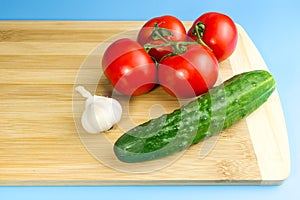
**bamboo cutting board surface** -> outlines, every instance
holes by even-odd
[[[287,132],[278,94],[276,90],[267,102],[250,116],[234,125],[217,136],[193,146],[175,158],[140,164],[125,164],[117,161],[111,151],[112,144],[123,132],[133,126],[166,112],[170,112],[185,103],[167,95],[159,86],[148,94],[129,99],[121,95],[115,96],[121,103],[125,111],[120,123],[107,133],[98,135],[91,135],[84,132],[80,124],[80,117],[85,101],[74,89],[77,85],[83,85],[93,93],[109,96],[113,88],[101,73],[100,56],[111,42],[120,37],[135,37],[138,28],[142,26],[143,22],[111,22],[19,21],[0,21],[0,119],[0,185],[150,185],[233,184],[278,184],[288,177],[290,168],[290,159]],[[239,37],[237,48],[232,56],[220,64],[220,82],[240,72],[258,69],[268,69],[256,48],[242,27],[238,25]],[[187,28],[191,25],[190,21],[186,23]]]

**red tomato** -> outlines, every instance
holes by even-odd
[[[183,24],[180,20],[173,16],[165,15],[166,16],[156,17],[151,19],[145,23],[141,29],[138,34],[137,41],[142,45],[147,44],[145,43],[160,44],[164,44],[166,40],[175,42],[180,41],[185,41],[186,39],[186,30]],[[148,52],[152,57],[156,59],[156,61],[160,61],[162,57],[170,53],[172,53],[172,49],[169,45],[168,47],[153,48]],[[159,35],[153,33],[155,26],[157,26]],[[163,39],[159,38],[163,37]]]
[[[195,34],[195,27],[199,21],[204,24],[205,28],[202,39],[204,43],[210,47],[213,51],[215,55],[219,62],[220,62],[228,58],[233,52],[236,46],[238,37],[237,29],[232,19],[226,15],[220,13],[214,12],[209,12],[202,15],[195,21],[191,27],[188,32],[188,36],[197,41],[197,37]]]
[[[197,96],[206,92],[214,85],[217,79],[218,75],[218,62],[213,54],[210,50],[203,46],[199,44],[194,44],[187,46],[187,51],[183,54],[167,57],[163,59],[160,63],[158,67],[158,78],[159,82],[166,91],[173,96],[180,98],[188,98]]]
[[[140,95],[148,92],[155,86],[156,82],[156,66],[151,58],[139,43],[130,39],[125,38],[116,41],[109,46],[103,55],[102,64],[103,69],[104,73],[110,81],[116,90],[126,95]]]

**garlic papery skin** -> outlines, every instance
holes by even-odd
[[[112,98],[94,95],[93,97],[83,86],[79,86],[75,88],[83,97],[87,98],[85,104],[85,108],[82,114],[81,118],[81,122],[84,129],[89,133],[94,134],[106,131],[112,128],[116,124],[120,121],[122,113],[122,108],[120,103],[116,100]]]

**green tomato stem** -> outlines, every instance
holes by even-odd
[[[189,45],[196,44],[198,44],[198,42],[188,42],[184,41],[180,42],[176,42],[168,41],[168,42],[161,44],[155,44],[147,43],[143,46],[146,51],[148,52],[153,48],[157,48],[171,46],[173,48],[174,54],[181,54],[185,52],[186,52],[187,48],[185,48]]]
[[[205,28],[205,24],[201,22],[198,22],[195,26],[193,30],[193,34],[197,36],[197,42],[202,45],[206,47],[212,51],[212,50],[202,39],[204,34]]]
[[[171,36],[173,35],[171,31],[167,29],[161,28],[159,28],[158,24],[154,24],[154,26],[153,30],[151,34],[153,40],[161,40],[165,43],[156,45],[154,44],[148,43],[144,45],[144,49],[148,52],[153,48],[157,48],[171,46],[173,50],[173,51],[172,55],[181,54],[185,52],[186,52],[187,48],[185,47],[192,44],[197,44],[197,42],[185,42],[187,41],[173,42],[172,40],[168,40],[165,36]]]
[[[197,42],[190,42],[184,41],[174,42],[171,40],[166,39],[165,36],[172,36],[172,32],[168,30],[163,28],[159,28],[158,24],[154,24],[154,26],[153,30],[151,34],[153,40],[161,40],[165,43],[161,44],[154,44],[148,43],[143,46],[146,51],[147,52],[148,52],[153,48],[157,48],[171,46],[174,52],[169,55],[176,55],[181,54],[186,52],[188,44],[189,45],[196,44],[200,44],[206,47],[210,50],[212,49],[206,44],[204,42],[202,39],[205,28],[205,26],[202,22],[198,22],[200,23],[197,23],[193,31],[193,32],[197,37]]]
[[[155,22],[154,27],[152,34],[151,33],[152,39],[156,40],[160,40],[159,39],[164,41],[166,44],[169,40],[166,39],[163,34],[163,30],[167,30],[168,29],[159,28],[157,22],[156,24]],[[169,31],[164,31],[168,33],[168,35],[172,35],[173,34]]]

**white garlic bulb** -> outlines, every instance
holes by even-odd
[[[94,95],[93,97],[83,86],[79,86],[75,88],[83,97],[87,98],[85,104],[85,109],[82,114],[81,118],[81,122],[83,127],[88,133],[92,133],[93,134],[103,132],[108,130],[113,127],[112,126],[120,121],[122,113],[122,108],[119,102],[116,100],[112,98]]]

